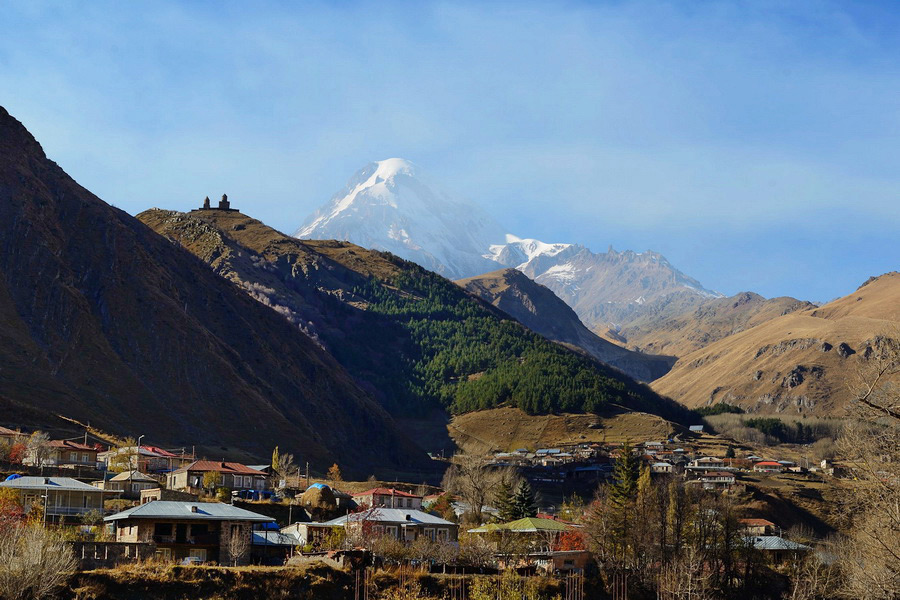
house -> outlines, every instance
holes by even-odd
[[[179,455],[155,446],[142,445],[117,448],[99,454],[98,459],[106,465],[107,470],[113,470],[117,467],[130,467],[143,473],[165,473],[173,471],[193,461],[193,458],[182,453]]]
[[[730,469],[726,465],[725,460],[720,458],[704,456],[689,462],[686,469],[690,471],[699,471],[703,472],[714,471],[720,471]]]
[[[774,564],[780,564],[786,560],[792,555],[811,550],[809,546],[790,541],[775,535],[764,535],[762,536],[753,536],[747,539],[753,547],[764,555]]]
[[[191,463],[168,474],[167,479],[167,488],[179,491],[186,491],[190,493],[199,493],[204,487],[204,476],[208,473],[214,473],[217,479],[217,486],[235,490],[266,490],[268,476],[265,473],[236,462],[200,460]]]
[[[289,528],[282,529],[282,533],[296,533],[303,543],[315,545],[316,541],[329,532],[330,528],[343,527],[350,533],[378,538],[386,535],[410,544],[423,535],[433,541],[456,542],[458,538],[458,524],[415,509],[381,508],[373,508],[368,510],[339,517],[323,523],[297,523]]]
[[[27,453],[23,462],[30,465],[39,466],[46,466],[67,467],[71,468],[80,467],[95,469],[102,468],[97,458],[98,449],[93,446],[68,440],[52,440],[47,444],[46,453],[42,458],[32,451]]]
[[[701,475],[699,480],[702,484],[704,489],[726,488],[732,486],[735,482],[735,475],[729,472],[709,471]]]
[[[780,473],[785,469],[779,462],[773,461],[761,461],[754,464],[753,470],[756,472],[767,473]]]
[[[34,510],[44,510],[44,521],[48,523],[63,524],[79,523],[81,515],[94,511],[103,511],[103,499],[113,494],[69,477],[46,477],[24,476],[0,482],[0,489],[12,489],[18,492],[20,502],[27,515]]]
[[[689,426],[689,431],[692,433],[698,434],[702,434],[704,431],[704,426],[702,425],[691,425],[693,426]]]
[[[5,445],[11,445],[17,442],[23,435],[22,433],[0,426],[0,444]]]
[[[751,536],[766,536],[775,534],[776,525],[772,522],[768,520],[760,518],[746,518],[738,520]]]
[[[249,561],[253,537],[253,524],[273,522],[272,518],[226,504],[201,502],[152,501],[107,517],[105,521],[114,525],[117,542],[130,543],[139,542],[156,544],[158,558],[165,560],[180,560],[193,557],[201,562],[213,561],[222,564],[245,564]]]
[[[672,474],[674,471],[674,467],[671,463],[665,462],[656,462],[650,465],[651,474]]]
[[[528,517],[514,521],[500,524],[490,523],[467,531],[468,533],[498,536],[515,535],[530,541],[535,550],[546,551],[550,550],[563,532],[572,530],[574,526],[557,520],[534,517]]]
[[[96,482],[92,485],[101,489],[120,493],[123,498],[132,499],[140,499],[142,491],[159,487],[159,482],[145,474],[138,471],[127,471],[117,474],[111,478]]]
[[[375,488],[362,492],[353,494],[353,500],[360,506],[365,506],[371,508],[379,507],[392,508],[404,508],[408,509],[421,510],[423,497],[418,495],[391,488]]]

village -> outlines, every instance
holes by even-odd
[[[478,457],[445,489],[434,486],[385,482],[344,482],[337,464],[322,479],[303,474],[290,457],[275,451],[271,463],[247,465],[231,461],[202,459],[183,449],[174,451],[136,442],[128,446],[111,446],[82,439],[52,440],[42,432],[22,432],[0,427],[0,468],[4,473],[0,488],[0,517],[6,521],[18,518],[62,533],[83,571],[146,562],[186,565],[275,566],[323,563],[338,569],[401,565],[429,572],[482,573],[513,569],[519,573],[542,573],[558,577],[581,576],[597,568],[588,524],[594,490],[615,487],[625,465],[641,477],[664,482],[671,481],[713,497],[739,494],[749,478],[789,475],[823,479],[843,476],[841,468],[826,460],[809,468],[771,455],[739,454],[729,445],[724,457],[701,453],[693,436],[699,436],[702,428],[668,439],[618,443],[588,443],[500,452]],[[815,549],[785,533],[796,523],[746,515],[739,517],[740,540],[774,570]],[[553,488],[590,490],[583,496],[574,495],[552,503]],[[473,510],[472,498],[483,498],[483,506]],[[469,493],[481,483],[481,496]]]

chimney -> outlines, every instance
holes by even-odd
[[[192,513],[196,513],[198,512],[198,508],[196,505],[192,505],[191,507],[191,511]]]

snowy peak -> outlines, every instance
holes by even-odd
[[[401,158],[392,158],[371,163],[356,173],[342,190],[305,222],[295,233],[295,237],[304,238],[346,240],[368,248],[388,251],[451,278],[458,278],[491,270],[497,265],[484,257],[485,249],[504,240],[506,235],[493,219],[478,207],[453,197],[436,184],[412,162]]]

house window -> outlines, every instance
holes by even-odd
[[[437,537],[439,541],[447,541],[448,539],[448,535],[449,533],[447,529],[438,529],[437,532]]]
[[[90,461],[90,457],[89,454],[85,453],[83,453],[82,456],[82,462],[86,463]]]
[[[432,541],[436,540],[435,539],[435,532],[434,528],[425,528],[424,530],[424,534],[426,538]]]
[[[70,458],[70,462],[77,462],[77,453],[73,452],[72,451],[69,455]]]
[[[387,526],[385,529],[388,536],[392,537],[393,538],[398,539],[398,527],[396,526]]]
[[[251,476],[245,476],[244,479],[244,487],[251,488],[253,484],[253,481]]]

